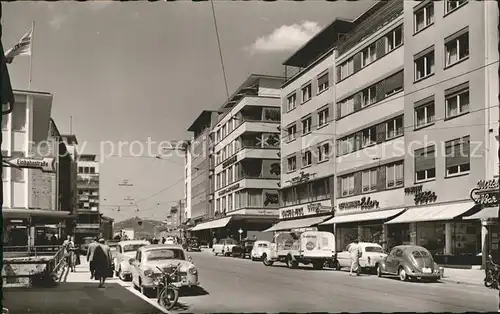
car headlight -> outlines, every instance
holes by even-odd
[[[191,267],[189,270],[189,273],[193,275],[197,274],[197,269],[195,267]]]
[[[144,271],[144,275],[148,277],[152,277],[153,276],[153,272],[149,269],[147,269]]]

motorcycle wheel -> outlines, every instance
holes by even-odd
[[[161,291],[158,301],[160,305],[168,310],[172,309],[177,303],[179,296],[179,292],[177,288],[167,287]]]
[[[485,280],[484,283],[485,287],[490,288],[492,287],[493,283],[494,282],[488,281]]]

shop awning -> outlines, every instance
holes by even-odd
[[[475,220],[486,219],[497,218],[499,209],[498,207],[487,207],[472,215],[462,218],[465,220]]]
[[[202,223],[201,223],[192,228],[191,231],[197,231],[211,229],[215,229],[225,227],[230,221],[232,217],[225,217],[223,218]]]
[[[47,217],[60,218],[62,219],[71,217],[70,212],[68,211],[44,210],[38,209],[6,208],[2,208],[2,216],[5,218],[18,218],[41,217]]]
[[[476,205],[472,202],[465,202],[463,203],[455,203],[440,205],[423,206],[419,207],[411,208],[399,216],[385,224],[395,224],[416,222],[437,221],[451,220],[463,214],[474,207]]]
[[[297,219],[287,221],[283,221],[279,222],[275,225],[270,228],[263,231],[264,232],[280,231],[294,229],[305,228],[314,226],[319,224],[332,216],[322,216],[320,217],[316,217]]]
[[[379,211],[362,213],[358,214],[348,215],[337,216],[321,224],[322,225],[334,224],[349,223],[361,221],[384,220],[391,218],[399,214],[404,211],[404,207],[400,209],[385,210]]]

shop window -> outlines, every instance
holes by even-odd
[[[447,67],[465,59],[469,56],[469,35],[468,30],[467,32],[451,39],[446,41],[445,46],[445,66]]]
[[[387,53],[399,47],[403,44],[403,27],[401,26],[395,29],[387,34],[385,37],[386,45],[386,51]]]
[[[429,1],[429,3],[415,11],[414,14],[414,31],[415,33],[433,24],[434,22],[434,3],[433,1]]]
[[[457,9],[468,2],[468,0],[445,0],[445,13],[449,13],[456,9]]]
[[[288,140],[291,141],[295,139],[296,138],[297,128],[296,124],[293,125],[288,127],[287,131],[288,133]]]
[[[287,166],[288,172],[291,172],[296,170],[297,164],[296,156],[292,156],[287,159]]]
[[[416,108],[415,109],[415,129],[423,127],[434,122],[435,118],[435,106],[434,101],[433,101],[418,107]]]
[[[403,116],[401,116],[386,122],[386,140],[389,140],[397,137],[403,135],[404,130],[403,125]]]
[[[23,168],[19,169],[12,167],[11,168],[11,180],[14,182],[24,182],[25,180],[25,172]],[[16,158],[20,158],[25,157],[25,154],[22,152],[12,152],[11,157]]]
[[[414,66],[414,80],[417,81],[425,78],[433,74],[435,69],[435,63],[434,50],[427,52],[421,56],[415,57]]]
[[[367,192],[376,190],[377,182],[377,172],[376,168],[371,170],[365,171],[362,172],[362,186],[363,192]]]
[[[362,67],[364,67],[368,65],[376,60],[376,44],[374,43],[363,49],[361,53],[362,55]]]
[[[248,197],[248,207],[256,207],[258,208],[263,207],[263,201],[262,190],[258,189],[248,189],[246,190]]]
[[[302,158],[302,167],[310,166],[312,163],[312,153],[311,151],[307,151],[303,153]]]
[[[470,112],[469,105],[470,104],[469,91],[468,83],[466,83],[466,87],[458,86],[459,90],[455,88],[445,92],[446,112],[446,118],[450,118]]]
[[[423,222],[417,224],[418,244],[424,247],[433,255],[440,255],[445,254],[445,223],[439,222]]]
[[[287,97],[287,111],[293,110],[296,106],[296,102],[297,98],[296,97],[296,93],[293,94]]]
[[[354,195],[354,175],[347,175],[349,176],[342,177],[341,180],[341,192],[342,196],[347,196]]]
[[[319,77],[317,81],[318,85],[318,94],[328,89],[329,85],[329,79],[328,72],[326,73],[320,77]]]
[[[430,147],[423,148],[415,151],[415,181],[420,182],[435,179],[436,174],[435,161],[435,146],[428,146]]]
[[[391,188],[403,186],[404,184],[404,166],[402,162],[386,166],[386,180],[387,188]]]
[[[311,84],[308,84],[308,85],[302,88],[302,103],[303,103],[311,99],[312,95],[312,91]]]
[[[446,177],[450,177],[458,175],[466,174],[470,172],[470,137],[468,136],[463,138],[445,142],[446,152],[445,162],[446,164]]]

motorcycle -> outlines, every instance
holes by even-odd
[[[158,288],[157,291],[157,300],[160,305],[168,310],[172,309],[177,303],[179,296],[179,288],[172,283],[179,282],[178,277],[179,271],[181,264],[179,263],[175,269],[170,273],[162,269],[157,266],[157,267],[162,273],[162,274],[157,283]]]
[[[484,283],[485,287],[493,289],[499,289],[499,282],[498,282],[500,271],[500,265],[494,263],[490,254],[488,261],[486,269],[486,275],[484,281]]]

